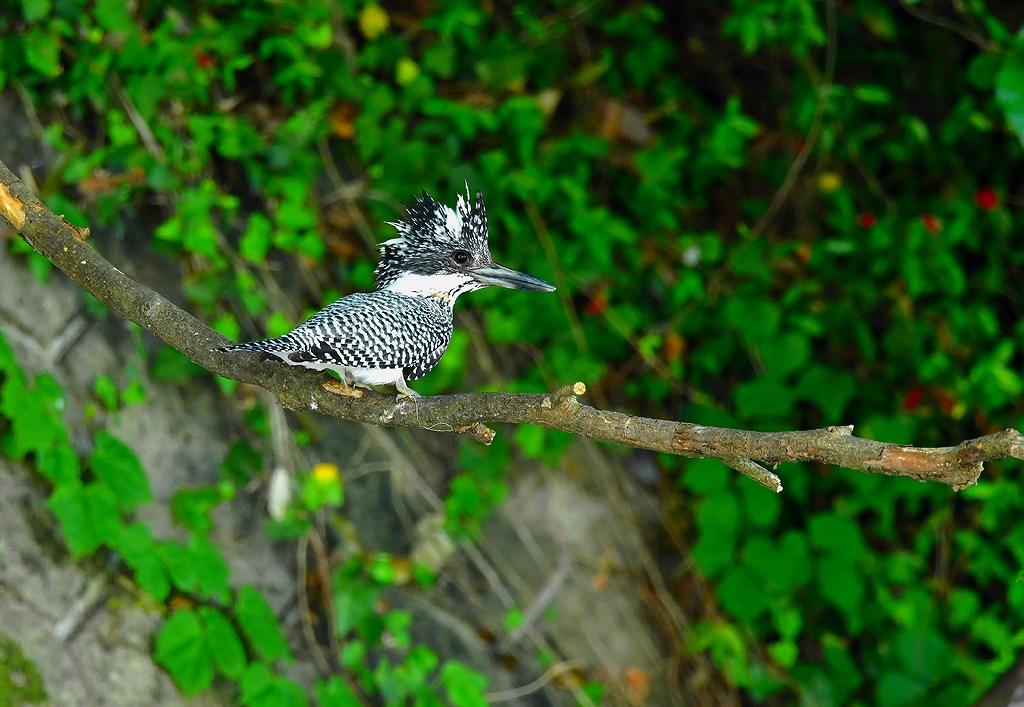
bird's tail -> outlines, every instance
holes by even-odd
[[[260,352],[269,352],[290,350],[294,347],[294,343],[280,338],[247,342],[213,349],[212,351],[221,352],[253,351]]]

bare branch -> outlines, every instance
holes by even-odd
[[[17,177],[0,161],[0,213],[34,248],[119,315],[139,324],[213,374],[266,388],[289,410],[312,410],[346,419],[380,425],[463,433],[486,444],[495,436],[485,423],[536,424],[596,440],[677,455],[718,459],[773,490],[781,490],[780,478],[760,465],[789,461],[815,461],[864,471],[941,482],[959,490],[976,483],[984,461],[1010,457],[1024,460],[1024,437],[1013,428],[944,448],[919,448],[878,442],[852,436],[852,426],[803,431],[767,433],[719,428],[628,415],[581,405],[576,398],[587,390],[581,382],[570,384],[551,394],[499,393],[444,395],[396,400],[391,396],[367,392],[361,397],[337,394],[321,373],[265,360],[255,353],[219,353],[210,350],[229,343],[225,338],[154,291],[130,279],[84,242],[89,231],[73,227],[40,203]]]

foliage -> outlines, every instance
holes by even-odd
[[[944,443],[1024,422],[1019,285],[1020,196],[1013,193],[1024,132],[1024,38],[1006,25],[1015,14],[1008,2],[971,2],[934,26],[884,0],[708,3],[691,14],[677,3],[511,4],[486,13],[474,3],[446,0],[417,11],[357,0],[242,5],[224,0],[172,8],[8,0],[0,34],[0,85],[18,83],[47,117],[46,137],[60,158],[45,183],[50,203],[74,220],[112,221],[124,207],[157,199],[170,210],[152,246],[187,261],[186,293],[193,305],[227,335],[275,333],[336,294],[371,286],[369,243],[388,237],[397,204],[424,188],[447,199],[466,182],[486,189],[497,258],[559,284],[557,306],[528,308],[518,293],[485,291],[473,296],[484,329],[503,360],[536,360],[507,389],[548,389],[568,379],[585,379],[593,394],[630,409],[700,422],[777,430],[855,421],[861,434],[895,442]],[[786,491],[777,498],[712,462],[663,460],[677,484],[667,522],[691,543],[697,581],[710,583],[719,608],[696,623],[692,644],[753,697],[835,704],[966,703],[1008,667],[1021,640],[1020,472],[1013,465],[989,470],[980,485],[953,498],[947,489],[826,469],[783,469]],[[163,658],[184,689],[199,689],[218,673],[240,682],[243,699],[254,704],[300,699],[250,632],[209,540],[210,511],[232,488],[182,489],[173,503],[175,518],[194,534],[186,545],[157,542],[129,518],[149,494],[117,439],[100,437],[85,464],[72,450],[60,421],[61,393],[53,378],[27,379],[8,363],[1,402],[4,454],[31,460],[54,488],[51,505],[76,556],[107,546],[122,553],[140,585],[158,599],[179,591],[211,604],[178,609],[165,626]],[[364,656],[404,620],[374,613],[372,599],[394,579],[380,560],[339,569],[333,589],[349,669],[363,690],[415,699],[433,674],[456,704],[475,704],[478,680],[410,645],[371,672]],[[469,537],[505,492],[504,473],[515,452],[550,460],[566,441],[543,430],[525,430],[495,451],[464,448],[446,507],[449,531]],[[324,474],[306,481],[290,522],[299,533],[314,510],[342,503],[342,487]],[[471,349],[458,339],[437,372],[417,385],[426,394],[464,383]],[[248,666],[220,665],[210,646],[246,636]],[[350,704],[351,684],[332,678],[316,689],[323,704]],[[195,374],[188,363],[168,352],[153,367],[169,380]],[[102,381],[97,401],[109,411],[133,398]],[[773,219],[759,223],[796,163],[802,164]],[[224,476],[236,484],[252,465],[236,450]],[[289,274],[289,298],[275,295],[279,269]],[[104,470],[123,463],[123,481]]]
[[[0,634],[0,694],[4,699],[4,704],[14,705],[45,704],[48,700],[41,675],[36,665],[24,654],[16,641],[4,634]]]
[[[136,507],[153,500],[147,477],[132,449],[102,428],[93,435],[94,449],[83,466],[68,442],[67,431],[59,413],[62,403],[61,391],[51,376],[39,375],[31,382],[21,369],[8,343],[0,336],[0,439],[7,455],[31,462],[54,486],[49,504],[60,523],[65,541],[74,556],[81,557],[105,548],[118,553],[131,571],[139,587],[160,603],[170,599],[171,613],[156,636],[154,656],[186,695],[210,688],[216,676],[237,682],[242,703],[251,707],[309,704],[303,687],[275,671],[275,664],[292,662],[292,655],[271,605],[254,586],[232,587],[226,559],[206,534],[212,529],[210,509],[233,496],[233,484],[178,490],[172,504],[175,519],[192,533],[187,543],[157,540],[147,526],[130,518]],[[412,617],[404,611],[381,611],[381,591],[400,582],[390,556],[355,557],[338,571],[333,586],[339,636],[346,640],[344,666],[361,681],[362,695],[379,694],[389,702],[414,698],[419,705],[439,705],[440,695],[446,695],[453,705],[471,707],[484,704],[485,677],[453,660],[440,667],[437,655],[425,646],[411,646],[409,631]],[[301,520],[322,507],[341,505],[343,490],[336,465],[322,464],[313,469],[303,486],[302,507],[293,510]],[[316,687],[323,705],[363,705],[344,681],[328,677]],[[60,449],[69,471],[58,475],[43,465]],[[369,650],[381,650],[385,643],[398,646],[371,670]],[[31,419],[37,423],[30,436],[18,411],[41,411]]]

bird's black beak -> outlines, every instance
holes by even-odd
[[[542,280],[497,264],[493,263],[489,265],[468,270],[474,279],[484,285],[492,285],[521,290],[550,292],[556,290],[554,286]]]

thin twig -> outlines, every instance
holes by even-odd
[[[538,691],[555,678],[568,671],[579,667],[579,662],[571,659],[554,664],[532,682],[516,688],[489,693],[485,695],[486,701],[490,704],[518,699]]]
[[[755,238],[761,234],[789,196],[804,165],[812,152],[812,148],[819,136],[823,122],[824,114],[832,92],[835,71],[837,42],[836,31],[835,0],[828,0],[825,4],[826,11],[827,39],[824,79],[817,89],[819,94],[811,125],[803,142],[803,148],[794,159],[786,176],[771,203],[751,231],[750,238]]]
[[[767,488],[777,493],[781,492],[783,488],[780,480],[778,476],[750,459],[745,459],[741,458],[732,460],[723,460],[724,463]]]
[[[333,671],[318,640],[315,635],[312,622],[312,609],[309,602],[308,591],[308,574],[307,557],[310,534],[315,534],[316,530],[310,530],[307,534],[299,538],[296,548],[297,570],[295,581],[299,602],[301,627],[309,650],[322,677],[330,675]],[[325,595],[333,590],[329,585],[320,589]]]
[[[995,44],[980,33],[916,6],[905,0],[898,0],[901,7],[909,14],[918,19],[954,33],[958,34],[968,41],[976,45],[985,52],[993,52],[996,48]]]

